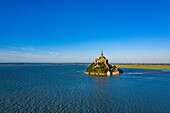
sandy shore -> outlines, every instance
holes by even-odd
[[[115,65],[119,68],[134,68],[147,69],[155,69],[159,70],[170,69],[170,65],[158,65],[150,64],[152,65],[148,64],[147,65],[143,64],[117,64],[119,65]]]

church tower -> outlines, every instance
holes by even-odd
[[[101,52],[101,56],[103,57],[103,49]]]

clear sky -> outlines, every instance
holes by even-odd
[[[0,0],[0,62],[92,62],[97,57],[99,57],[101,50],[104,50],[104,55],[108,58],[110,62],[121,63],[170,63],[170,0]]]

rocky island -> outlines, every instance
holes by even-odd
[[[87,69],[85,73],[85,74],[92,75],[106,76],[117,75],[122,74],[123,72],[122,70],[118,68],[114,65],[112,65],[108,63],[108,59],[105,58],[103,54],[103,50],[101,53],[101,56],[95,60],[96,61],[92,63]]]

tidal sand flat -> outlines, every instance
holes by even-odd
[[[155,69],[159,70],[170,69],[170,64],[120,64],[116,65],[117,67],[122,68],[130,68],[143,69]]]
[[[92,112],[103,113],[112,113],[117,112],[122,113],[126,112],[133,113],[170,113],[170,74],[165,70],[142,69],[126,68],[122,68],[125,73],[118,76],[102,77],[85,75],[84,72],[88,66],[84,64],[82,65],[77,64],[73,65],[66,64],[58,65],[40,65],[36,66],[33,64],[29,66],[24,65],[16,66],[15,65],[9,66],[0,66],[0,113],[4,113],[5,112],[9,113],[20,112],[22,113],[27,112],[37,112],[35,113],[49,112],[72,113],[87,112],[94,113]]]

